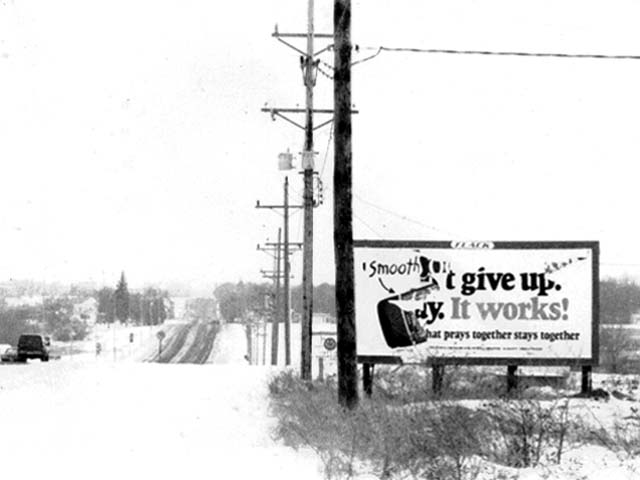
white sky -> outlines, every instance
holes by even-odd
[[[277,171],[277,154],[288,149],[300,152],[304,133],[259,111],[265,102],[275,106],[302,106],[305,98],[297,54],[270,37],[276,22],[283,33],[306,30],[306,3],[300,0],[172,1],[0,0],[0,239],[0,279],[31,277],[38,280],[115,282],[124,268],[131,285],[177,280],[206,285],[228,280],[257,280],[272,261],[255,249],[257,243],[275,239],[280,217],[274,212],[254,209],[255,202],[282,202],[282,174]],[[603,274],[640,276],[639,226],[635,213],[639,195],[636,168],[640,152],[638,129],[640,61],[622,61],[453,56],[385,52],[353,69],[353,99],[360,113],[354,117],[355,238],[537,240],[601,240]],[[481,1],[364,0],[353,3],[353,42],[363,47],[389,46],[640,55],[639,4],[633,1]],[[315,282],[333,282],[332,207],[330,200],[316,210]],[[317,164],[329,189],[332,182],[332,149],[327,153],[329,127],[316,134]],[[317,32],[331,32],[332,1],[316,0]],[[331,108],[331,82],[319,74],[315,107]],[[291,171],[292,203],[299,202],[302,179]],[[301,214],[292,217],[292,240],[301,240]],[[294,284],[301,281],[301,254],[293,261]],[[363,48],[354,60],[374,52]],[[331,52],[321,58],[332,63]]]

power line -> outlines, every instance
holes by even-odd
[[[330,129],[327,145],[327,146],[325,150],[325,154],[322,166],[320,173],[320,177],[323,178],[325,168],[331,143],[331,141],[333,137],[333,128],[334,124],[332,122]]]
[[[366,200],[354,192],[352,192],[354,198],[374,208],[408,222],[416,224],[424,228],[443,233],[455,238],[462,237],[446,230],[431,226],[419,221],[398,213],[390,210]],[[374,230],[360,218],[359,218],[354,214],[355,217],[369,228],[374,233],[381,238],[385,238]],[[331,191],[331,187],[326,184],[325,188],[328,192]]]
[[[498,56],[537,57],[548,58],[590,59],[605,60],[640,60],[640,55],[627,55],[589,54],[580,54],[549,52],[531,52],[509,51],[477,50],[435,49],[429,49],[402,47],[392,47],[380,46],[378,47],[356,47],[356,49],[369,50],[378,50],[374,54],[352,63],[352,66],[369,61],[381,54],[383,51],[392,52],[424,53],[431,54],[470,55]]]
[[[363,198],[354,192],[353,191],[353,196],[358,200],[372,207],[396,217],[405,221],[410,222],[431,230],[444,233],[455,236],[452,232],[449,232],[445,230],[425,224],[424,223],[393,211],[386,208],[373,203]]]
[[[444,233],[452,237],[460,237],[460,235],[455,234],[449,231],[436,227],[432,226],[406,216],[383,207],[364,199],[359,195],[354,192],[352,192],[353,197],[361,202],[366,204],[383,212],[389,214],[398,218],[405,221],[416,224],[424,228],[432,230],[438,232]],[[325,188],[327,192],[331,191],[331,187],[327,184]]]
[[[614,263],[600,262],[600,265],[605,266],[627,267],[640,267],[640,264],[636,263]]]
[[[316,66],[317,71],[327,78],[333,80],[333,78],[334,78],[332,74],[326,71],[322,68],[321,68],[319,64]]]
[[[330,70],[335,70],[333,66],[327,62],[323,61],[322,59],[318,59],[319,64],[321,64],[328,68]],[[328,48],[332,49],[333,47],[331,46]]]
[[[382,239],[386,238],[374,229],[366,222],[360,217],[354,214],[353,216],[373,233],[379,238]]]

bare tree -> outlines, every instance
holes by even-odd
[[[622,325],[608,325],[602,327],[600,331],[600,348],[601,364],[612,373],[622,373],[628,370],[630,362],[630,353],[637,351],[640,342],[634,337],[635,331]]]

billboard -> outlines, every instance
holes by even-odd
[[[445,363],[506,364],[595,364],[598,358],[598,242],[426,242],[361,240],[354,242],[355,306],[358,357],[361,361],[378,362],[389,361]]]

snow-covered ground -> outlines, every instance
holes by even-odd
[[[224,324],[216,337],[209,361],[210,363],[214,363],[219,365],[236,364],[246,365],[247,363],[245,356],[247,353],[247,339],[244,326],[239,324]]]
[[[52,356],[70,357],[80,361],[119,361],[128,360],[141,361],[158,348],[158,341],[156,335],[161,329],[169,335],[178,323],[169,321],[162,325],[152,326],[130,326],[117,323],[113,325],[107,324],[95,324],[85,340],[72,342],[53,342],[51,349]],[[97,353],[96,345],[100,343],[100,354]]]
[[[221,327],[206,365],[143,363],[157,348],[157,332],[162,329],[169,335],[181,326],[177,323],[154,327],[99,327],[86,342],[74,344],[72,355],[63,354],[58,361],[0,365],[0,476],[55,479],[174,478],[297,479],[323,479],[320,461],[312,451],[295,451],[274,441],[271,435],[275,420],[268,412],[267,382],[277,370],[267,366],[249,365],[246,360],[247,338],[244,325],[227,323]],[[600,446],[584,445],[568,449],[562,463],[521,470],[485,464],[478,474],[477,479],[508,478],[525,480],[640,479],[640,460],[623,452],[613,452]],[[613,398],[605,402],[582,399],[571,400],[573,412],[608,430],[617,422],[624,420],[639,403],[637,383],[626,378],[595,374],[593,387],[603,387],[609,391],[631,385],[634,399],[622,400]],[[299,363],[299,324],[292,324],[292,362],[294,369]],[[252,345],[256,359],[262,359],[262,338],[256,336]],[[481,401],[463,401],[464,406],[478,408]],[[95,353],[95,342],[101,342],[104,351],[97,357]],[[282,336],[280,359],[283,364]]]
[[[246,339],[242,325],[225,325],[219,334],[212,360],[219,360],[224,365],[203,365],[138,363],[131,361],[132,356],[96,361],[95,353],[77,354],[46,363],[31,361],[26,364],[1,365],[0,370],[0,472],[1,478],[94,479],[137,478],[167,479],[171,478],[304,479],[322,478],[317,459],[309,452],[298,452],[273,442],[270,433],[274,420],[268,415],[267,382],[272,372],[268,367],[249,366],[244,360]]]

